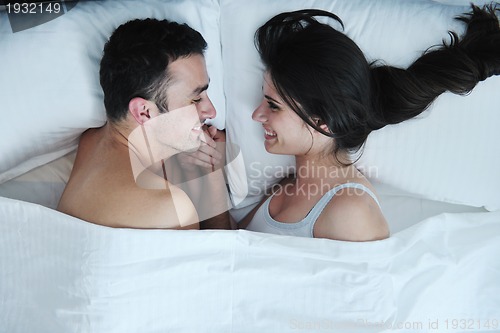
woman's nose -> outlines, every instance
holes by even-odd
[[[255,121],[263,123],[267,121],[267,113],[265,109],[261,103],[253,112],[252,115],[252,119]]]

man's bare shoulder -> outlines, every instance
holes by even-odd
[[[77,202],[63,202],[58,209],[63,212],[95,224],[118,228],[168,229],[199,229],[198,217],[191,201],[185,193],[174,187],[168,190],[150,189],[144,189],[137,187],[122,186],[113,190],[100,192],[90,199],[87,194],[83,193],[81,199]]]
[[[108,221],[110,221],[112,227],[138,228],[186,229],[199,229],[198,218],[194,205],[186,194],[181,190],[171,185],[166,189],[162,190],[158,189],[143,189],[137,188],[130,191],[126,198],[120,196],[116,196],[111,209],[107,209]]]

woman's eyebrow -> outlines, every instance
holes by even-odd
[[[264,95],[265,98],[274,102],[277,104],[281,104],[281,103],[271,97],[267,95]]]

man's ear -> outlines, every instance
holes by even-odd
[[[136,98],[131,99],[129,103],[129,111],[138,124],[142,125],[143,124],[151,118],[151,113],[150,115],[151,109],[151,103],[148,101],[144,99],[139,97],[134,97]]]

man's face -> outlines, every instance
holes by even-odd
[[[188,57],[178,59],[168,65],[170,80],[167,87],[168,112],[161,113],[155,103],[147,101],[144,105],[140,104],[136,119],[141,118],[146,110],[148,120],[143,122],[143,126],[136,127],[129,136],[129,141],[133,144],[128,147],[133,150],[129,156],[138,156],[140,161],[137,173],[142,172],[144,168],[178,153],[198,150],[202,141],[206,142],[205,134],[202,129],[202,125],[205,120],[216,117],[216,111],[207,94],[209,80],[203,55],[192,55]]]
[[[155,164],[172,156],[183,152],[196,151],[200,146],[203,134],[202,128],[195,105],[189,105],[184,107],[175,109],[164,113],[158,113],[140,126],[135,127],[128,136],[129,146],[129,154],[131,158],[132,168],[136,179],[144,170]]]
[[[216,111],[212,103],[207,94],[207,90],[209,83],[209,79],[206,68],[205,60],[202,55],[191,55],[185,58],[180,58],[169,64],[169,73],[171,78],[171,82],[168,86],[167,91],[168,109],[173,110],[190,105],[195,105],[197,110],[201,124],[207,119],[216,117]]]

